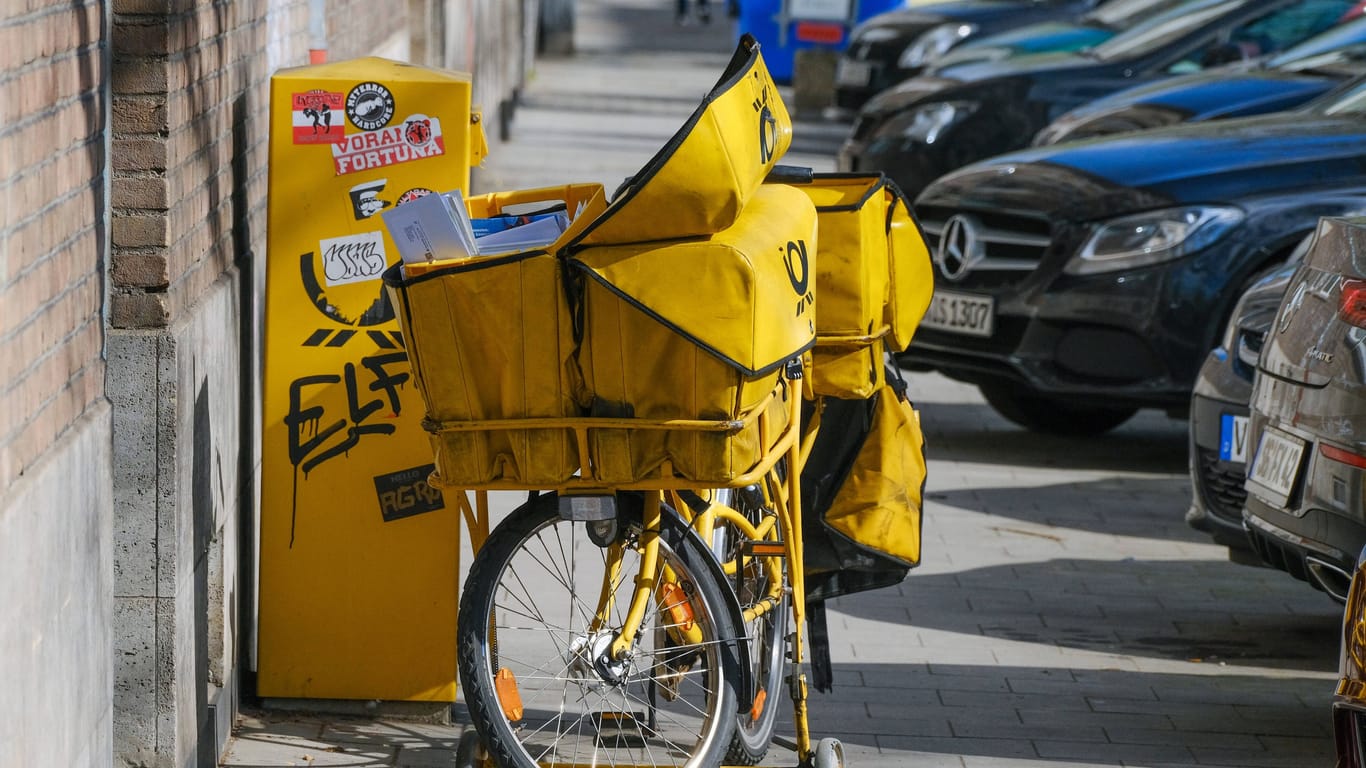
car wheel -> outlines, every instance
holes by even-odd
[[[1114,408],[1078,405],[1061,399],[1034,394],[1021,386],[1009,383],[984,383],[978,385],[987,403],[1003,417],[1032,431],[1074,436],[1103,434],[1122,424],[1136,413],[1136,408]]]

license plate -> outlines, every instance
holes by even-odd
[[[1221,460],[1245,464],[1247,460],[1249,418],[1245,416],[1225,413],[1221,415],[1221,423],[1219,456]]]
[[[836,71],[836,85],[851,87],[863,87],[868,85],[871,80],[871,65],[867,63],[845,59],[840,59],[837,64]]]
[[[992,297],[946,291],[936,290],[922,324],[927,327],[948,332],[983,337],[991,337],[994,329],[994,301]]]
[[[1279,507],[1285,506],[1297,478],[1305,445],[1303,440],[1268,427],[1262,434],[1248,477],[1247,489],[1266,501]]]

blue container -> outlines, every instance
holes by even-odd
[[[842,51],[847,46],[852,28],[872,16],[908,5],[908,0],[740,0],[739,32],[751,34],[759,43],[765,63],[774,80],[781,84],[791,84],[795,51],[814,48]]]

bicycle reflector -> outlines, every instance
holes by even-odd
[[[494,680],[496,692],[503,712],[510,722],[518,722],[523,719],[524,709],[515,678],[512,671],[503,666],[496,674]]]
[[[579,495],[560,495],[559,500],[559,514],[562,519],[579,522],[616,520],[617,515],[615,495]]]

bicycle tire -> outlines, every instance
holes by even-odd
[[[787,659],[786,642],[790,605],[786,597],[788,570],[786,557],[778,561],[784,594],[780,603],[745,626],[744,633],[751,643],[748,656],[755,694],[755,704],[738,712],[736,729],[725,757],[726,765],[757,765],[766,756],[776,729],[778,712],[785,693],[783,682]],[[759,560],[751,558],[743,570],[738,568],[729,585],[736,593],[742,608],[750,608],[762,595],[760,576],[763,570]],[[733,526],[720,525],[712,547],[721,562],[737,561],[743,538]],[[735,509],[755,524],[769,511],[763,505],[747,502],[745,494],[724,489],[718,492],[718,501]],[[776,530],[768,541],[779,541]]]
[[[721,761],[735,727],[740,666],[739,637],[719,573],[703,543],[667,507],[660,538],[660,555],[685,593],[702,641],[691,647],[672,639],[670,619],[653,598],[630,659],[614,663],[598,653],[617,633],[636,571],[628,561],[607,625],[596,632],[589,626],[598,602],[607,550],[591,542],[585,524],[561,519],[556,495],[547,493],[514,510],[488,538],[470,566],[458,618],[458,661],[462,688],[473,723],[495,763],[503,768],[531,768],[544,764],[587,765],[714,766]],[[631,561],[630,531],[640,531],[640,497],[620,493],[618,523],[626,535],[625,558]],[[500,692],[497,676],[503,668],[511,671],[515,683]],[[504,707],[521,705],[520,717],[513,720]]]

